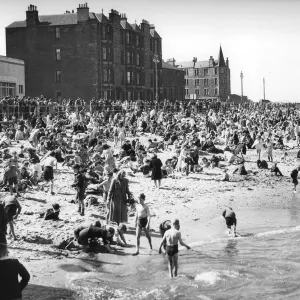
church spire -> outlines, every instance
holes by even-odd
[[[224,67],[226,66],[223,54],[221,44],[220,47],[218,59],[219,63],[219,67]]]

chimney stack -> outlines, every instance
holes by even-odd
[[[146,31],[150,33],[150,25],[148,21],[144,19],[143,19],[141,23],[140,27],[142,31],[143,32],[145,33]]]
[[[229,69],[229,61],[227,56],[226,61],[226,65]]]
[[[210,56],[209,63],[209,67],[214,67],[214,61],[213,56]]]
[[[77,9],[77,22],[85,22],[89,20],[89,8],[87,3],[83,4],[79,4],[79,7]]]
[[[118,11],[111,9],[111,12],[109,14],[109,21],[113,23],[115,27],[116,26],[119,27],[120,25],[121,16],[120,15]]]
[[[194,65],[193,63],[193,67],[194,69],[197,61],[197,57],[193,57],[193,61]]]
[[[27,11],[26,12],[26,23],[27,27],[31,27],[35,26],[39,23],[39,19],[38,14],[37,7],[31,4],[30,4]]]

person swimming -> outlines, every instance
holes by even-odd
[[[162,246],[166,243],[166,251],[165,251],[168,256],[169,266],[168,264],[169,270],[170,278],[173,278],[173,273],[175,277],[177,277],[178,269],[178,241],[183,247],[184,245],[187,249],[191,248],[182,241],[181,232],[179,231],[180,227],[180,224],[178,219],[174,219],[172,222],[172,228],[166,231],[164,234],[161,244],[159,248],[159,254],[161,254],[161,250]],[[173,271],[174,268],[174,273]]]

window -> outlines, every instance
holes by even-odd
[[[106,39],[107,37],[107,30],[106,26],[102,26],[101,29],[102,27],[101,31],[102,30],[101,34],[102,32],[102,39]]]
[[[140,74],[138,73],[136,73],[136,84],[139,85],[140,85]]]
[[[188,69],[185,69],[185,75],[188,75]]]
[[[127,92],[127,99],[125,100],[131,101],[132,99],[132,92]]]
[[[206,67],[204,70],[204,76],[207,76],[208,74],[208,69]]]
[[[23,94],[23,85],[19,85],[19,94]]]
[[[215,68],[215,75],[218,75],[218,68]]]
[[[128,51],[127,50],[126,57],[126,63],[129,64],[131,63],[131,53]]]
[[[195,86],[199,86],[200,84],[200,79],[195,79]]]
[[[214,90],[214,95],[217,96],[218,94],[218,89],[216,87]]]
[[[127,79],[126,80],[127,84],[131,84],[131,72],[129,71],[127,71],[126,75],[127,73]]]
[[[128,32],[126,32],[126,44],[129,45],[130,43],[130,33]]]
[[[157,40],[154,40],[154,52],[157,52],[158,50],[158,44]]]
[[[140,55],[138,52],[136,55],[136,65],[139,66],[140,66]]]
[[[218,78],[215,78],[214,81],[215,85],[219,84],[218,83]]]
[[[107,59],[108,61],[112,61],[113,60],[112,57],[112,50],[113,49],[109,48],[107,50]]]
[[[56,99],[58,103],[61,103],[62,98],[61,93],[62,92],[58,91],[56,93]]]
[[[103,60],[107,60],[107,48],[105,47],[103,47],[102,52],[102,56]]]
[[[61,59],[61,53],[60,49],[56,49],[55,52],[55,57],[57,61],[60,61]]]
[[[198,97],[200,94],[200,90],[199,89],[195,89],[195,93]]]
[[[204,79],[204,86],[208,86],[208,79]]]
[[[141,92],[137,92],[137,99],[140,100],[141,98]]]
[[[55,77],[55,81],[58,83],[62,82],[61,81],[61,71],[60,70],[56,70]]]
[[[139,35],[136,35],[136,47],[139,47],[140,45],[140,39]]]
[[[56,39],[60,39],[60,29],[61,28],[57,27],[55,29],[55,37]]]
[[[189,80],[187,79],[185,79],[185,85],[188,86],[189,84]]]
[[[103,70],[103,81],[106,82],[111,82],[111,70],[106,68],[104,69]]]
[[[189,89],[186,88],[185,91],[185,95],[189,95]]]
[[[223,73],[225,72],[224,68],[220,68],[220,73],[224,74]]]
[[[207,96],[209,95],[209,90],[208,89],[204,89],[204,95]]]
[[[15,97],[16,95],[16,85],[15,83],[1,82],[0,83],[0,97],[6,96],[10,96]]]
[[[194,69],[194,75],[196,78],[197,74],[197,69]]]

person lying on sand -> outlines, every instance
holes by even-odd
[[[233,237],[236,237],[236,226],[237,224],[236,215],[232,208],[230,207],[226,207],[222,214],[226,221],[226,225],[229,230],[228,234],[231,235],[232,233]],[[233,226],[233,230],[232,228]]]
[[[166,245],[166,253],[168,256],[169,266],[168,264],[169,270],[170,278],[173,278],[173,274],[176,278],[177,277],[178,267],[178,242],[183,246],[187,248],[187,250],[191,248],[183,242],[181,236],[181,232],[179,231],[180,227],[180,224],[178,219],[174,219],[172,222],[172,228],[168,230],[165,232],[161,243],[159,249],[159,254],[161,254],[161,249],[165,243]],[[173,273],[173,269],[174,269],[174,273]]]

